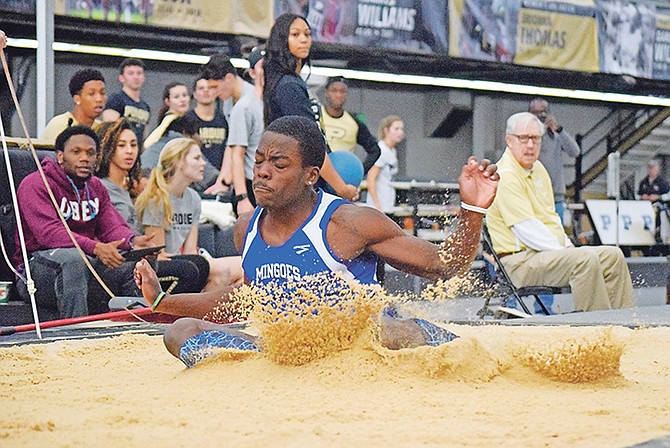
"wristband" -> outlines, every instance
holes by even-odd
[[[239,202],[240,201],[249,197],[248,196],[246,193],[244,193],[235,196],[235,201]]]
[[[167,294],[163,291],[161,291],[158,295],[155,300],[151,306],[151,310],[154,311],[161,301],[166,295]]]
[[[470,211],[482,214],[486,215],[488,208],[484,208],[468,204],[464,202],[460,203],[461,208]]]

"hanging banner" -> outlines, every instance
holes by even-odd
[[[598,14],[600,57],[600,71],[615,74],[625,74],[642,77],[651,78],[653,73],[654,43],[656,26],[655,5],[646,3],[633,3],[625,1],[598,0]]]
[[[651,79],[670,80],[670,9],[657,9],[654,3],[641,0],[634,2],[618,0],[266,0],[54,0],[55,14],[65,16],[123,24],[134,23],[168,28],[243,35],[266,38],[277,16],[288,11],[306,17],[312,28],[314,41],[324,43],[372,49],[391,49],[400,51],[447,55],[452,57],[576,71],[631,75]],[[0,0],[0,11],[35,14],[36,0]]]
[[[516,51],[514,63],[523,65],[589,72],[599,71],[596,17],[596,10],[593,0],[566,0],[560,1],[522,0],[518,15],[516,38]]]
[[[305,9],[303,0],[276,0],[275,5],[275,17],[287,12],[295,13],[306,17],[312,31],[312,37],[315,42],[331,43],[371,48],[384,48],[404,51],[446,54],[448,45],[447,32],[447,1],[440,0],[310,0]]]
[[[656,9],[656,22],[655,37],[653,51],[653,79],[670,80],[670,10],[662,10]]]
[[[248,35],[258,37],[267,37],[273,22],[273,0],[185,0],[104,0],[100,1],[90,0],[55,0],[55,14],[60,15],[120,23],[137,23],[163,27],[220,33]]]
[[[516,23],[518,8],[514,2],[503,2],[495,0],[449,0],[449,56],[479,60],[507,62],[512,62],[514,54]]]

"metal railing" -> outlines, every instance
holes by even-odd
[[[576,136],[576,140],[582,150],[575,163],[575,181],[569,185],[566,194],[573,198],[574,202],[581,202],[581,191],[607,169],[607,156],[617,150],[622,156],[648,135],[667,118],[670,116],[670,108],[644,108],[631,111],[613,110],[584,134]],[[584,169],[586,159],[591,160],[595,157],[597,159]],[[596,139],[584,150],[585,140]],[[616,115],[623,115],[617,120]]]

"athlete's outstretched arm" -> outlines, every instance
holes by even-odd
[[[169,294],[164,295],[155,309],[158,312],[171,315],[201,318],[210,312],[221,303],[229,300],[229,294],[237,287],[229,286],[218,290],[196,293],[185,293],[173,295]],[[162,291],[156,273],[146,260],[141,260],[135,266],[135,279],[138,286],[141,290],[144,298],[151,306]],[[241,251],[244,233],[251,216],[251,212],[239,218],[235,225],[234,236],[237,249]]]
[[[199,318],[203,317],[214,309],[219,303],[229,301],[228,294],[236,288],[232,286],[213,291],[195,293],[169,294],[165,294],[155,309],[156,312],[178,316],[185,316]],[[141,260],[136,264],[135,271],[135,279],[142,292],[144,298],[151,306],[154,302],[162,290],[155,272],[146,260]]]
[[[367,249],[377,254],[392,266],[405,272],[429,278],[434,280],[447,278],[460,274],[469,268],[477,251],[484,214],[462,208],[458,228],[455,232],[448,237],[444,244],[440,246],[404,233],[395,223],[372,208],[348,208],[348,213],[358,215],[344,217],[359,224],[350,230],[358,234]],[[460,196],[463,203],[482,209],[487,208],[493,201],[499,177],[496,171],[496,166],[485,160],[479,162],[473,156],[463,168],[459,178]]]

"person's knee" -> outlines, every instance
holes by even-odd
[[[243,270],[242,272],[240,257],[226,257],[224,258],[214,259],[210,260],[210,269],[207,289],[210,290],[238,284],[243,280]]]
[[[622,263],[625,262],[625,257],[623,253],[620,248],[611,246],[600,246],[599,250],[605,255],[606,259],[608,259],[618,263]]]
[[[597,253],[589,248],[585,248],[585,250],[576,250],[573,256],[574,264],[574,270],[579,272],[591,269],[600,269],[600,260]]]
[[[167,349],[173,356],[178,357],[182,346],[188,339],[204,331],[201,325],[202,321],[194,318],[181,318],[168,327],[164,335],[163,342]]]
[[[76,249],[72,248],[70,249],[58,249],[60,252],[55,260],[60,264],[60,267],[63,271],[63,275],[71,274],[72,275],[82,275],[87,278],[88,270],[84,261]]]
[[[207,290],[211,290],[220,289],[224,287],[229,284],[229,278],[225,272],[210,270],[210,272],[207,281]]]
[[[50,251],[50,259],[56,260],[62,264],[67,263],[74,263],[79,262],[83,263],[82,257],[78,251],[74,248],[58,248]]]
[[[426,345],[426,341],[422,334],[420,329],[416,323],[410,320],[402,320],[394,318],[381,314],[378,319],[379,342],[384,347],[391,350],[397,350],[405,348],[415,348],[421,346]]]

